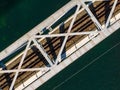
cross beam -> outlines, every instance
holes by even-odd
[[[101,30],[103,30],[103,29],[100,23],[99,22],[90,10],[83,0],[76,0],[80,2],[80,3],[90,16],[95,25]]]
[[[67,35],[68,33],[62,33],[58,34],[53,34],[41,35],[35,35],[35,38],[42,38],[55,37],[63,37]],[[82,35],[86,35],[90,34],[99,33],[101,31],[88,31],[84,32],[76,32],[70,33],[69,32],[69,36]]]
[[[69,36],[69,34],[71,30],[77,16],[77,12],[79,11],[81,5],[79,4],[78,3],[77,8],[74,15],[69,27],[66,35],[60,50],[57,57],[55,64],[56,66],[59,61],[60,63],[61,58],[60,60],[60,57],[62,53],[66,43]]]
[[[26,55],[27,55],[27,52],[31,43],[31,39],[30,39],[27,45],[22,57],[19,64],[18,69],[16,72],[15,76],[14,77],[11,85],[9,90],[12,90],[16,80],[19,73],[19,69],[21,69],[21,67]]]
[[[19,69],[9,70],[4,70],[0,71],[0,73],[9,73],[18,72],[16,71],[22,72],[35,71],[40,71],[49,70],[51,68],[46,67],[42,67],[40,68],[31,68],[25,69],[21,69],[17,70]]]
[[[43,69],[48,70],[45,68],[35,68],[25,69],[21,69],[21,67],[25,58],[26,54],[27,56],[27,51],[29,50],[31,42],[33,41],[35,46],[36,46],[48,62],[51,65],[49,66],[53,66],[54,65],[52,61],[51,61],[49,56],[45,51],[41,44],[38,43],[37,38],[55,37],[63,37],[61,36],[65,37],[62,45],[58,54],[57,58],[55,62],[55,65],[57,65],[57,63],[61,61],[61,58],[60,58],[66,43],[69,36],[78,35],[83,35],[88,34],[99,33],[99,31],[95,31],[83,32],[79,32],[71,33],[71,30],[75,21],[77,15],[81,5],[87,12],[96,26],[101,30],[106,30],[106,28],[107,26],[108,28],[109,23],[114,11],[117,4],[118,0],[115,0],[112,8],[108,18],[105,26],[106,26],[105,28],[102,27],[102,26],[90,10],[88,6],[85,3],[85,2],[90,1],[111,1],[109,0],[75,0],[77,3],[77,8],[74,15],[72,16],[72,20],[68,29],[67,33],[56,34],[40,35],[35,35],[34,38],[31,38],[28,43],[24,52],[23,53],[22,57],[18,66],[18,69],[10,70],[6,70],[0,71],[0,73],[10,73],[14,72],[15,74],[14,78],[9,90],[12,90],[16,80],[18,76],[19,72],[34,71],[41,70],[45,70]],[[47,27],[48,28],[50,28],[51,25]],[[52,69],[50,68],[46,67],[49,69]],[[64,15],[59,16],[61,17]],[[56,21],[59,20],[58,18]],[[52,28],[51,29],[52,31]]]

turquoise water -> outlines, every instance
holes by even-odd
[[[0,0],[0,51],[2,51],[4,49],[16,40],[27,32],[35,26],[41,22],[56,11],[57,10],[71,0]]]
[[[120,90],[120,29],[114,33],[110,36],[95,47],[88,52],[73,63],[59,73],[37,89],[38,90]],[[91,63],[92,62],[94,63]]]

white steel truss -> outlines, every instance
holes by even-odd
[[[106,26],[107,28],[110,22],[110,20],[112,16],[114,11],[117,4],[118,0],[115,0],[111,11],[108,18],[106,24]]]
[[[30,39],[27,45],[22,57],[19,64],[18,69],[18,70],[17,70],[12,82],[10,89],[11,90],[13,89],[14,85],[18,75],[19,74],[19,69],[21,69],[22,64],[24,60],[28,50],[31,43],[31,39]]]
[[[14,86],[16,80],[18,76],[19,72],[35,71],[40,71],[47,70],[51,69],[51,67],[55,66],[59,63],[57,62],[61,62],[61,55],[63,51],[63,49],[64,49],[69,36],[84,35],[88,34],[86,35],[88,35],[101,32],[102,31],[97,30],[99,31],[91,31],[75,32],[71,32],[73,26],[75,21],[78,14],[78,12],[80,9],[81,6],[89,15],[92,21],[94,22],[95,26],[101,30],[107,30],[108,26],[109,26],[110,20],[112,16],[118,1],[119,0],[114,0],[114,3],[108,18],[106,23],[105,24],[106,27],[102,27],[102,26],[95,16],[94,15],[89,8],[85,3],[87,1],[111,1],[109,0],[72,0],[76,2],[77,8],[72,18],[72,20],[69,26],[67,33],[51,34],[40,35],[36,35],[30,38],[27,43],[26,49],[24,51],[21,59],[17,69],[9,70],[0,70],[0,73],[10,73],[14,72],[15,74],[15,75],[11,84],[11,86],[9,90],[12,90]],[[28,51],[32,45],[35,45],[41,53],[45,58],[48,63],[49,63],[50,67],[48,67],[42,68],[44,67],[39,68],[35,68],[23,69],[21,68],[26,56]],[[41,45],[38,41],[39,38],[45,39],[43,38],[47,38],[48,37],[64,37],[64,39],[59,52],[55,61],[55,62],[52,61],[47,53],[47,51],[46,53],[43,47],[42,44]],[[52,30],[51,26],[62,17],[64,16],[62,15],[61,14],[60,18],[59,18],[52,23],[51,25],[47,26],[46,27],[51,30]]]
[[[77,14],[78,10],[79,12],[80,4],[78,4],[77,7],[76,11],[72,20],[69,27],[66,35],[60,50],[56,60],[56,63],[55,64],[59,63],[57,62],[61,60],[60,57],[62,53],[68,38],[70,32],[75,21]]]

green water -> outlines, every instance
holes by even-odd
[[[38,88],[37,90],[120,90],[120,29],[114,33],[106,39],[99,44],[84,55],[81,57],[76,61],[70,65],[62,71],[52,78],[47,82]],[[88,65],[92,60],[96,61],[92,63],[93,64]],[[84,66],[89,65],[86,67]]]
[[[16,40],[27,32],[35,26],[41,22],[56,11],[57,10],[71,0],[0,0],[0,51],[2,51],[4,49]]]
[[[46,83],[37,89],[38,90],[54,90],[52,89],[59,90],[120,90],[120,54],[119,56],[120,50],[120,45],[118,45],[107,53],[101,57],[97,59],[98,60],[80,72],[81,69],[86,65],[106,51],[115,45],[119,42],[120,42],[120,30],[119,30],[105,40],[90,51],[84,55],[68,67],[51,79]],[[35,26],[53,13],[58,9],[61,7],[70,0],[0,0],[0,51],[1,51],[12,43],[16,40]],[[71,75],[75,75],[72,78]]]

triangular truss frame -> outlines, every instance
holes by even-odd
[[[14,86],[16,80],[18,76],[19,72],[34,71],[41,71],[51,69],[51,67],[52,67],[57,65],[60,61],[61,63],[61,55],[63,51],[64,48],[69,36],[81,35],[85,35],[85,34],[89,35],[91,34],[98,33],[104,30],[108,30],[107,29],[110,23],[110,20],[112,16],[115,9],[116,5],[118,1],[119,0],[114,0],[114,3],[110,13],[106,22],[104,26],[105,27],[103,27],[91,11],[85,3],[87,1],[110,1],[108,0],[72,0],[76,2],[77,6],[77,8],[72,18],[72,20],[68,29],[67,33],[53,34],[40,35],[36,35],[32,37],[29,39],[26,47],[24,51],[18,67],[17,69],[9,70],[1,70],[0,73],[10,73],[14,72],[15,74],[15,75],[12,82],[11,86],[9,90],[12,90]],[[42,68],[35,68],[25,69],[21,69],[21,67],[25,58],[27,54],[27,50],[28,51],[33,43],[36,46],[41,53],[45,58],[49,64],[50,66],[50,67]],[[95,31],[81,32],[71,32],[71,30],[72,28],[78,13],[77,13],[80,9],[81,7],[86,10],[86,11],[89,15],[91,19],[94,23],[96,27],[100,29],[100,30]],[[64,37],[64,39],[62,45],[55,61],[55,62],[52,61],[49,56],[45,51],[43,47],[41,46],[43,45],[38,42],[39,37],[40,38],[46,38],[48,37]],[[47,27],[47,28],[51,28],[51,25]],[[30,43],[32,42],[32,44]]]

